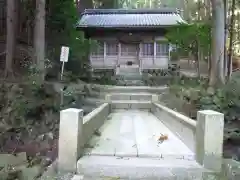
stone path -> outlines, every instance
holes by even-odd
[[[103,180],[118,179],[125,180],[129,179],[133,180],[149,180],[147,179],[154,180],[201,180],[201,173],[207,171],[194,161],[184,160],[174,159],[176,160],[171,160],[143,158],[132,157],[126,158],[119,158],[111,156],[83,156],[78,162],[78,174],[73,180]]]
[[[71,180],[79,180],[84,179],[88,180],[107,179],[163,179],[174,180],[178,179],[191,180],[202,180],[203,172],[208,175],[213,173],[205,169],[194,160],[194,153],[173,133],[155,116],[147,110],[116,110],[111,113],[104,124],[100,129],[101,136],[94,136],[89,143],[89,148],[85,148],[85,155],[81,157],[77,163],[77,175]],[[162,134],[168,134],[168,139],[159,145],[158,141],[158,137]]]
[[[148,111],[132,110],[120,110],[112,113],[110,115],[103,126],[100,128],[101,136],[94,136],[91,140],[89,144],[91,147],[85,150],[85,154],[92,155],[108,156],[137,157],[165,158],[182,159],[194,160],[194,153],[174,134],[156,117]],[[160,144],[158,141],[158,137],[162,134],[167,134],[169,139]]]

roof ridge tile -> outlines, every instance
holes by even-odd
[[[170,14],[179,13],[179,10],[174,8],[161,8],[157,9],[85,9],[85,10],[82,14],[82,15],[87,14]]]

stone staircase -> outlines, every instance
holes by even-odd
[[[214,141],[219,137],[214,137],[215,140],[208,141],[208,137],[212,137],[212,132],[214,129],[215,134],[223,134],[223,127],[220,122],[224,122],[221,114],[208,110],[199,112],[201,115],[198,120],[199,124],[195,121],[183,115],[157,103],[158,99],[155,97],[164,92],[167,91],[167,87],[148,87],[132,86],[128,87],[122,86],[97,86],[86,100],[86,104],[98,106],[101,102],[102,104],[86,116],[82,116],[79,110],[75,109],[71,109],[63,110],[60,114],[62,123],[60,123],[60,132],[59,141],[61,145],[59,149],[58,167],[64,167],[74,173],[71,177],[65,178],[61,177],[56,179],[71,180],[86,180],[125,179],[180,180],[239,180],[240,175],[239,171],[240,167],[238,162],[234,166],[231,160],[221,162],[205,154],[208,150],[213,151],[218,151],[222,145],[222,141]],[[113,157],[105,154],[107,154],[106,150],[101,153],[82,153],[80,160],[77,154],[80,149],[80,139],[85,145],[91,136],[100,137],[104,139],[100,144],[106,149],[110,142],[106,135],[100,131],[96,134],[96,129],[110,122],[109,113],[116,111],[123,111],[131,109],[139,109],[144,110],[149,106],[150,112],[160,119],[173,132],[175,132],[188,147],[197,145],[201,150],[194,151],[197,158],[204,157],[203,161],[200,159],[193,159],[188,156],[181,157],[165,156],[134,155],[116,156],[116,149]],[[114,129],[104,127],[108,133],[115,132],[120,129],[117,123]],[[142,126],[142,131],[134,127],[134,131],[138,130],[141,137],[146,126]],[[46,178],[41,178],[41,180],[52,180],[56,172]],[[174,143],[171,147],[179,152],[180,147]],[[87,143],[86,149],[92,149],[91,143]],[[137,124],[140,125],[141,118],[137,118]],[[223,167],[222,172],[219,172],[221,164],[222,162]],[[149,117],[144,116],[146,121],[151,121]],[[154,130],[155,124],[149,128]],[[91,139],[97,143],[96,138]],[[122,142],[117,137],[116,141]],[[128,121],[125,127],[129,127]],[[128,120],[127,115],[123,118]],[[145,146],[150,147],[151,143]],[[214,121],[210,118],[215,117]],[[80,120],[81,119],[82,123],[78,124]],[[205,128],[209,126],[213,126],[210,128]],[[207,131],[211,128],[211,132]],[[82,133],[82,137],[78,135]],[[98,143],[95,147],[99,147]],[[123,147],[122,144],[118,147]],[[139,154],[139,149],[136,154]]]
[[[136,100],[140,100],[146,96],[146,94],[162,94],[162,93],[167,91],[168,89],[169,88],[165,86],[157,87],[150,87],[152,88],[141,86],[133,86],[133,85],[129,87],[123,86],[99,86],[92,90],[89,95],[85,98],[83,100],[83,106],[81,107],[84,111],[87,114],[99,106],[106,102],[106,98],[105,100],[106,95],[110,93],[110,94],[114,95],[120,99],[118,100],[124,99],[124,98],[129,96],[129,92],[131,95],[133,91],[134,92],[139,95],[138,99],[134,99]]]
[[[207,169],[200,165],[195,161],[187,159],[152,158],[146,157],[122,157],[112,156],[92,155],[90,156],[85,156],[79,159],[77,163],[77,174],[70,180],[92,180],[115,179],[163,179],[174,180],[178,179],[185,180],[205,180],[216,178],[216,173]],[[109,101],[105,99],[106,95],[110,95],[112,100],[117,101],[130,101],[132,102],[138,100],[138,105],[141,101],[145,102],[152,98],[152,94],[160,94],[166,91],[168,87],[146,87],[132,86],[128,87],[107,86],[103,87],[99,87],[98,92],[99,90],[98,98],[97,96],[86,99],[89,103],[102,104]]]
[[[138,74],[125,74],[127,75],[118,76],[117,79],[118,77],[118,81],[117,85],[124,86],[143,86],[144,84],[143,79],[142,81],[142,76]]]
[[[117,76],[119,73],[120,75],[123,74],[124,75],[126,73],[139,73],[139,65],[130,65],[132,66],[124,65],[118,65],[120,66],[116,67],[116,72]]]
[[[77,175],[71,180],[95,180],[114,179],[125,180],[127,179],[144,180],[148,179],[157,180],[157,179],[164,180],[215,180],[216,174],[212,171],[206,169],[194,161],[184,160],[180,159],[164,160],[166,159],[142,158],[132,157],[124,158],[105,156],[85,156],[78,161],[77,168]]]
[[[92,86],[95,88],[88,88],[89,90],[85,98],[79,98],[78,102],[74,105],[70,107],[73,108],[80,108],[84,110],[84,114],[88,114],[89,113],[93,110],[95,109],[102,104],[106,102],[105,98],[106,94],[111,93],[133,93],[131,92],[140,93],[145,92],[149,93],[160,94],[164,92],[168,89],[166,86],[155,87],[137,86],[139,85],[134,86],[133,83],[130,87],[124,86],[116,86],[96,85],[89,85],[87,86]],[[72,92],[73,91],[79,91],[80,94],[83,90],[83,86],[84,86],[88,84],[81,85],[83,84],[73,84],[75,85],[71,85],[68,87],[68,91]],[[54,88],[57,92],[61,93],[61,89],[63,88],[63,84],[59,83],[54,83]]]
[[[142,76],[139,70],[139,66],[133,66],[135,65],[129,66],[120,65],[122,66],[118,67],[117,67],[116,71],[116,75],[118,80],[118,84],[116,85],[127,86],[143,86],[144,84],[142,78]]]

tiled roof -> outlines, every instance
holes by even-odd
[[[185,22],[181,17],[177,10],[169,9],[145,10],[139,10],[135,9],[129,10],[119,9],[121,10],[113,9],[87,9],[82,15],[82,16],[78,23],[78,27],[133,27],[156,27],[176,25],[179,22]]]

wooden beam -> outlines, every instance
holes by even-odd
[[[139,72],[141,75],[142,70],[141,72],[141,60],[140,56],[141,50],[141,43],[139,43],[137,49],[137,54],[139,66]]]
[[[117,65],[119,65],[121,56],[121,43],[119,41],[118,46],[118,54]]]
[[[171,62],[171,49],[170,48],[171,44],[169,42],[168,47],[168,64],[172,63]]]
[[[106,50],[107,46],[105,40],[104,43],[104,52],[103,63],[105,67],[106,54]]]
[[[156,59],[156,41],[154,39],[154,54],[153,61],[153,65],[155,65]]]
[[[139,43],[139,60],[140,68],[142,68],[142,55],[141,57],[142,53],[142,43]]]

